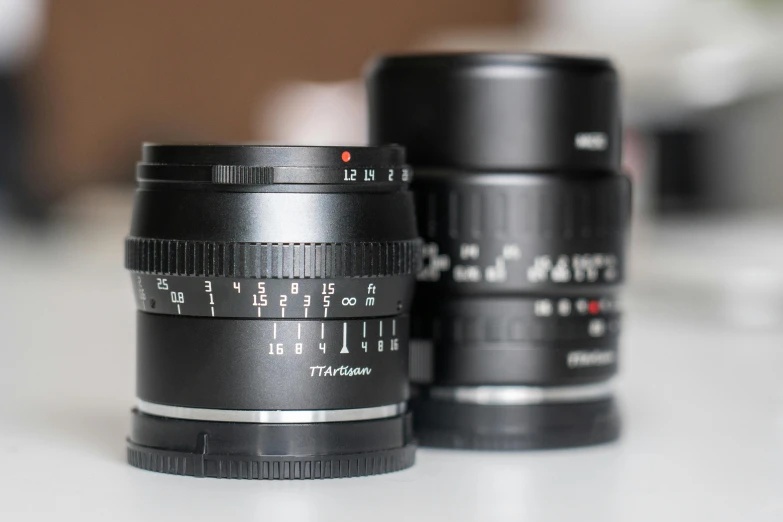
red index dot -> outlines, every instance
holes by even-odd
[[[343,151],[341,157],[341,158],[343,162],[347,162],[350,161],[351,157],[351,155],[349,151]]]
[[[595,300],[591,300],[588,306],[588,310],[590,314],[595,315],[599,313],[600,311],[600,304],[599,302]]]

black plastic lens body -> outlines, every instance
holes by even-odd
[[[411,174],[400,147],[144,146],[137,173],[138,185],[130,234],[126,241],[126,267],[131,271],[138,312],[137,406],[132,413],[132,430],[128,442],[128,460],[135,466],[168,473],[234,478],[289,479],[358,476],[394,471],[413,465],[414,448],[406,402],[409,397],[408,374],[409,310],[421,254],[409,181]]]
[[[413,309],[412,380],[417,389],[412,403],[415,430],[421,444],[459,448],[518,449],[587,445],[616,439],[620,426],[609,379],[617,372],[620,317],[615,293],[624,278],[624,250],[630,212],[630,182],[620,171],[621,131],[617,74],[609,62],[597,59],[520,55],[467,54],[457,55],[390,57],[375,62],[368,74],[371,143],[393,142],[403,144],[418,175],[414,183],[420,232],[425,241],[424,264]]]

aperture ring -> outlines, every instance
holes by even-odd
[[[199,183],[210,183],[216,185],[235,185],[252,186],[275,185],[375,185],[398,186],[408,185],[413,179],[412,169],[406,165],[393,165],[387,166],[378,164],[313,167],[229,165],[183,165],[161,164],[139,164],[137,168],[137,178],[138,182]]]
[[[416,274],[421,266],[421,240],[378,242],[332,243],[255,243],[192,241],[127,237],[125,243],[125,265],[130,271],[164,275],[201,276],[259,278],[310,278],[369,277]]]

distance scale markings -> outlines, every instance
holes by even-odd
[[[507,243],[500,245],[482,245],[478,243],[456,243],[454,255],[450,254],[448,246],[443,247],[434,241],[423,245],[423,268],[418,275],[419,281],[439,281],[445,273],[454,283],[505,283],[511,280],[519,280],[528,283],[586,283],[613,284],[620,279],[620,263],[618,255],[611,253],[596,253],[550,254],[537,255],[528,263],[523,260],[524,249],[516,243]],[[498,250],[487,255],[486,250]]]
[[[329,319],[388,316],[396,315],[403,311],[403,304],[409,300],[414,282],[406,276],[342,279],[255,279],[215,278],[180,276],[161,276],[133,273],[137,309],[150,313],[210,317],[281,319]]]
[[[535,300],[533,304],[534,316],[541,318],[564,318],[582,316],[590,319],[587,325],[587,332],[590,337],[602,337],[608,333],[616,335],[619,331],[619,318],[617,314],[619,307],[616,300],[606,297],[600,299],[574,298],[560,297],[562,298],[540,298]]]
[[[408,316],[399,316],[394,318],[341,321],[272,321],[259,323],[261,329],[260,337],[268,339],[266,353],[271,356],[290,355],[320,355],[335,356],[340,355],[397,352],[403,347],[403,339],[407,338],[408,324]]]

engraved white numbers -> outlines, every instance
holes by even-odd
[[[214,296],[212,292],[212,282],[207,280],[206,282],[205,280],[205,290],[207,293],[209,297],[209,301],[211,317],[215,315],[214,303],[215,304],[214,300]]]
[[[473,243],[464,243],[460,245],[460,258],[464,260],[478,259],[480,254],[480,245]]]
[[[265,282],[258,282],[258,289],[257,293],[253,294],[253,306],[257,307],[257,316],[261,318],[261,307],[266,307],[268,304],[266,292]]]
[[[253,294],[253,306],[258,306],[260,307],[267,306],[268,302],[267,301],[267,297],[263,291],[262,293],[262,288],[263,287],[259,286],[260,289],[258,293]],[[264,283],[259,283],[260,286]]]
[[[399,285],[396,278],[372,278],[341,281],[310,279],[289,280],[281,279],[235,279],[210,277],[139,275],[133,279],[138,308],[151,313],[180,313],[192,316],[215,317],[309,319],[323,318],[334,319],[377,317],[389,317],[400,312],[408,291],[406,287]],[[141,286],[145,291],[145,299],[139,298]],[[370,336],[367,341],[375,348],[375,340]],[[287,349],[293,354],[293,344]],[[388,339],[384,350],[389,351]],[[177,311],[177,304],[184,305]]]

